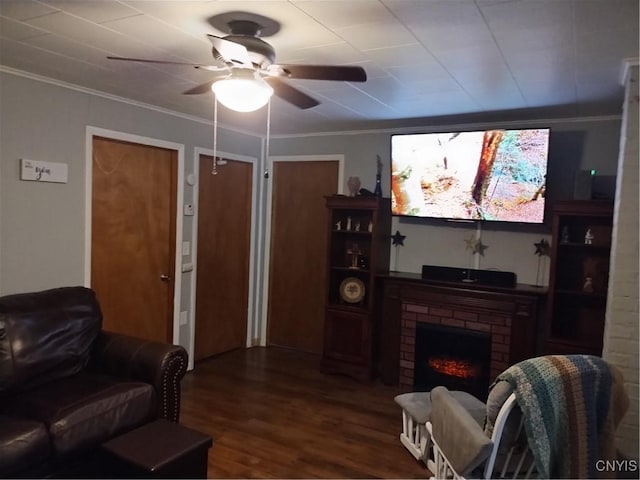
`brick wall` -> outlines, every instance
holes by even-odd
[[[420,322],[485,332],[490,334],[491,342],[490,377],[491,381],[509,366],[512,318],[504,315],[484,314],[457,307],[430,306],[403,302],[401,316],[400,371],[400,386],[403,391],[412,391],[414,376],[415,344],[416,340],[416,324]]]
[[[638,65],[629,69],[625,85],[626,91],[619,153],[610,272],[603,352],[603,357],[620,368],[625,378],[626,387],[630,397],[629,411],[623,419],[617,433],[618,446],[626,455],[637,458],[639,447],[639,368],[638,364],[639,348],[639,294],[639,243],[638,239],[639,225],[639,159],[640,155],[638,137],[639,128],[638,89]]]

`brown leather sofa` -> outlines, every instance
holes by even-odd
[[[165,418],[177,423],[180,409],[180,382],[186,371],[187,354],[183,347],[138,339],[103,331],[101,311],[93,290],[82,287],[66,287],[38,292],[0,297],[0,477],[40,477],[72,471],[69,466],[89,457],[105,441],[157,418]]]

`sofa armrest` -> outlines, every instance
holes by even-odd
[[[178,422],[180,409],[180,382],[186,372],[188,360],[187,352],[181,346],[145,340],[125,335],[101,331],[96,340],[92,352],[89,368],[93,371],[131,380],[146,382],[154,386],[158,400],[158,416],[174,422]]]

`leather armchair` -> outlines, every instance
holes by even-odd
[[[144,340],[101,330],[102,316],[94,291],[83,287],[66,287],[39,292],[0,297],[0,477],[40,476],[69,471],[67,466],[90,456],[103,442],[160,417],[178,422],[180,406],[180,382],[187,369],[187,354],[183,347]]]

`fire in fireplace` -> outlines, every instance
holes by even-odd
[[[483,400],[486,398],[489,384],[490,353],[490,337],[488,333],[465,329],[424,323],[419,323],[416,327],[416,347],[415,354],[414,391],[429,391],[436,386],[441,385],[445,386],[451,390],[463,390]]]
[[[476,365],[471,362],[447,357],[430,357],[428,360],[428,367],[438,373],[464,379],[471,379],[477,376],[481,373],[481,369]]]

